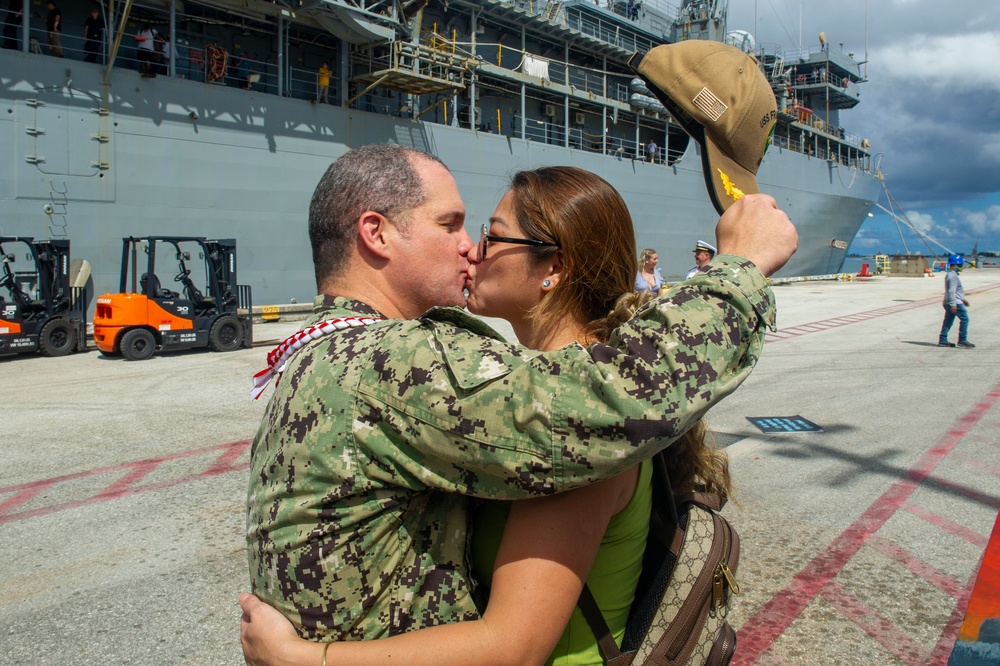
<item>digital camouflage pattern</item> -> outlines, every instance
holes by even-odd
[[[668,445],[746,378],[758,358],[766,325],[774,327],[774,297],[757,267],[737,257],[721,255],[706,270],[643,307],[605,343],[541,353],[505,343],[488,326],[458,308],[434,309],[416,320],[389,320],[336,332],[307,344],[291,357],[269,403],[252,448],[247,521],[248,553],[253,592],[288,616],[303,637],[322,640],[372,639],[433,625],[477,618],[473,581],[466,555],[471,498],[516,499],[560,492],[620,473]],[[381,317],[372,308],[354,300],[320,295],[311,324],[331,317]]]

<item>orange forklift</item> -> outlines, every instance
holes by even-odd
[[[0,355],[39,352],[46,356],[55,357],[86,350],[86,301],[84,287],[71,287],[70,244],[68,239],[36,240],[30,237],[0,237],[0,258],[2,265],[0,276]],[[22,246],[28,248],[24,258],[32,264],[28,270],[17,270],[12,267],[18,256],[16,250]]]
[[[94,323],[94,339],[100,352],[107,356],[121,356],[134,361],[149,359],[155,352],[207,347],[215,351],[229,351],[252,346],[251,287],[237,284],[236,257],[236,241],[232,239],[209,240],[203,237],[148,236],[123,238],[120,292],[104,294],[97,299]],[[178,271],[173,280],[175,290],[162,287],[156,269],[175,263]],[[192,263],[192,252],[196,253],[198,261]]]

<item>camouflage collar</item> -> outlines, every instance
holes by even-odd
[[[379,318],[366,318],[348,317],[329,319],[307,327],[295,333],[280,344],[268,354],[267,359],[268,367],[255,374],[252,381],[251,397],[255,400],[262,394],[273,377],[278,376],[277,383],[288,359],[294,352],[308,342],[325,336],[337,330],[354,327],[366,326],[383,320]]]

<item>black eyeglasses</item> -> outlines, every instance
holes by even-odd
[[[491,235],[488,233],[489,229],[488,223],[481,226],[481,235],[479,243],[480,259],[485,260],[487,256],[488,247],[490,242],[506,243],[544,247],[559,247],[558,244],[533,239],[521,238],[515,238]]]

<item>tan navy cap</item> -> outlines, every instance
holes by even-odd
[[[688,134],[702,145],[703,170],[710,198],[720,215],[743,194],[760,192],[755,176],[771,139],[777,116],[776,100],[767,78],[760,69],[755,58],[732,46],[718,42],[702,40],[687,41],[655,47],[644,55],[637,53],[630,60],[630,65]]]

